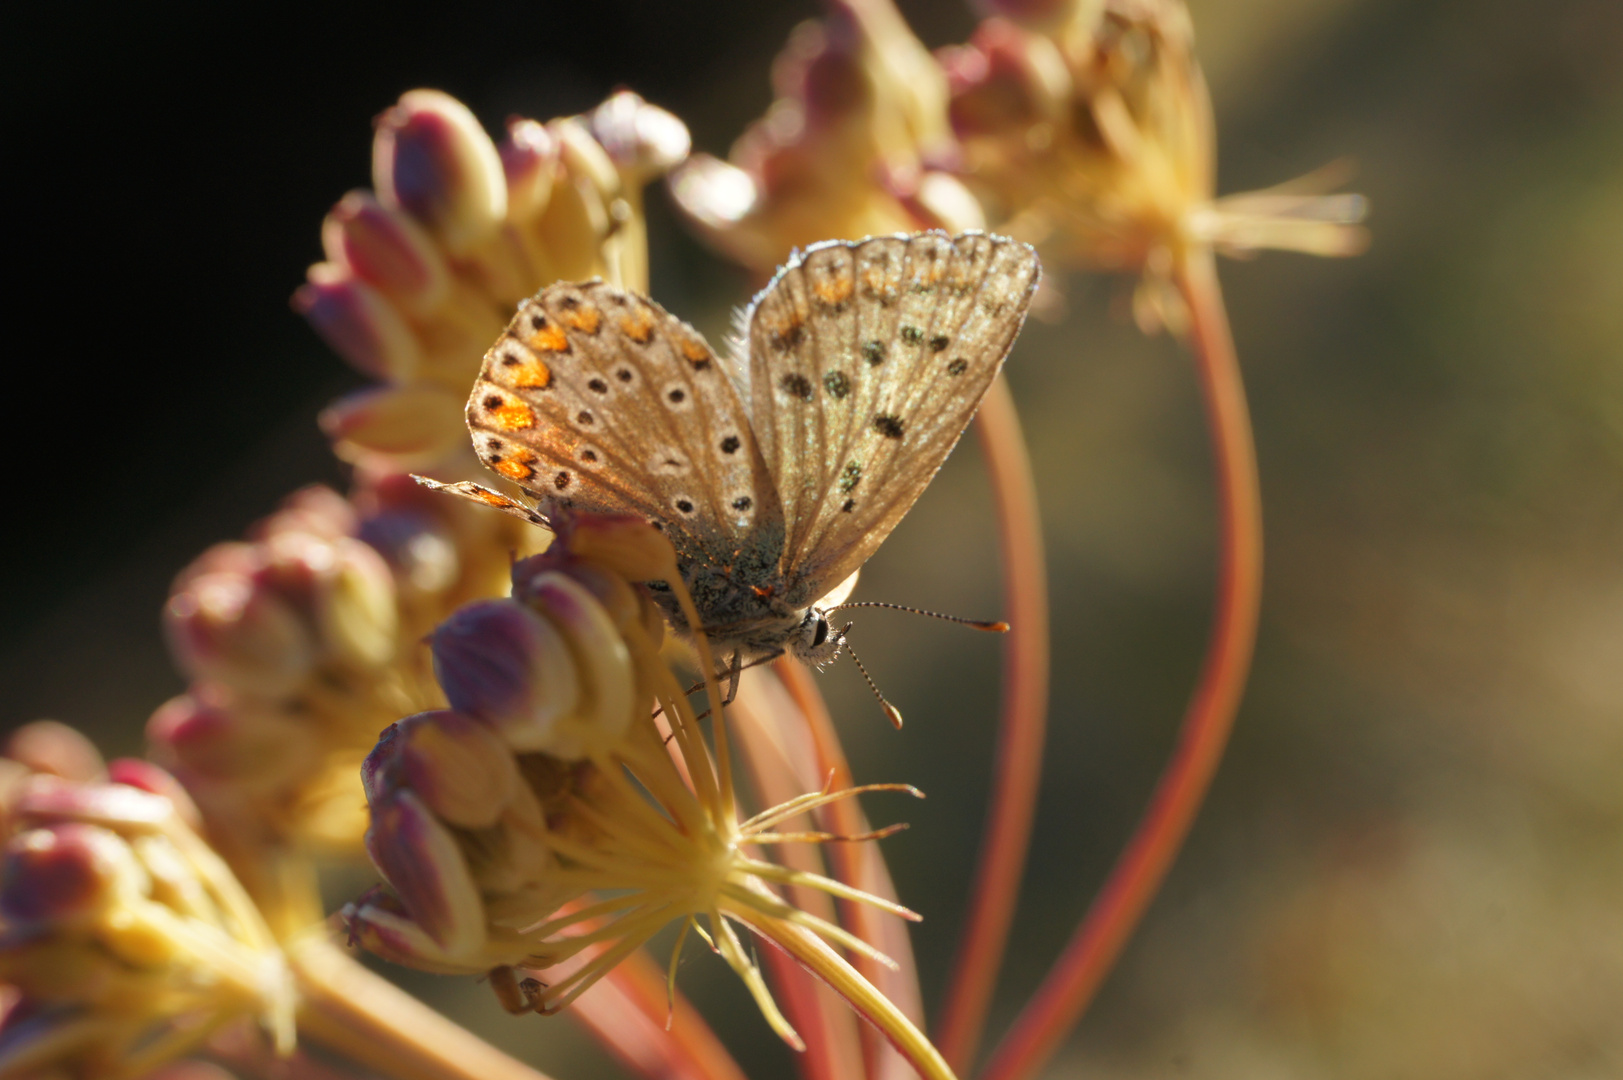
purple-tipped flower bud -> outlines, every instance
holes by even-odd
[[[421,348],[413,331],[382,293],[353,276],[348,270],[331,263],[319,263],[307,270],[308,282],[295,292],[291,302],[295,311],[304,317],[335,352],[363,373],[382,379],[401,381],[409,380],[422,365]]]
[[[590,130],[615,164],[639,182],[666,172],[686,158],[691,148],[691,136],[680,120],[669,112],[648,103],[633,92],[622,90],[612,95],[590,114]]]
[[[184,588],[171,597],[163,617],[171,648],[180,666],[194,678],[215,681],[249,693],[273,696],[292,692],[306,679],[315,662],[315,645],[301,619],[285,601],[241,574],[211,573],[191,579]]]
[[[544,210],[549,200],[557,170],[558,158],[558,143],[545,125],[531,119],[517,118],[509,121],[508,138],[498,147],[507,186],[508,220],[519,225],[530,221]]]
[[[412,315],[426,315],[444,300],[450,285],[450,273],[428,233],[408,215],[383,206],[369,191],[353,191],[344,196],[324,220],[321,233],[324,251],[330,261],[344,267]]]
[[[398,104],[379,116],[374,142],[374,185],[382,204],[409,214],[428,229],[454,255],[464,254],[493,235],[507,213],[505,177],[496,147],[467,107],[447,94],[432,90],[413,90],[402,96]]]
[[[520,779],[513,755],[490,728],[474,718],[449,710],[437,710],[408,717],[389,728],[362,766],[363,784],[371,801],[386,799],[401,786],[415,792],[436,815],[453,825],[468,828],[487,828],[495,824],[519,787]]]
[[[451,953],[471,953],[485,942],[485,913],[479,892],[469,872],[456,838],[411,790],[399,790],[371,805],[371,823],[365,840],[368,853],[380,873],[395,890],[415,922],[440,946]]]
[[[452,708],[490,723],[515,750],[552,752],[558,726],[577,711],[581,696],[576,660],[556,625],[512,600],[485,600],[463,606],[433,632],[432,651],[435,674]]]
[[[0,914],[10,923],[26,925],[91,923],[144,876],[126,844],[114,832],[90,825],[67,823],[20,833],[8,842],[0,859]]]

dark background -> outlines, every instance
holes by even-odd
[[[1603,1077],[1623,1074],[1623,460],[1623,7],[1607,0],[1234,0],[1194,7],[1222,133],[1221,191],[1263,187],[1349,155],[1374,208],[1375,247],[1352,262],[1274,255],[1222,268],[1257,422],[1271,561],[1256,674],[1212,802],[1151,918],[1053,1074],[1104,1077]],[[346,189],[368,184],[370,119],[412,86],[436,86],[464,98],[493,131],[513,111],[544,118],[585,109],[622,84],[683,117],[698,148],[720,153],[768,101],[767,67],[789,29],[814,7],[727,2],[346,7],[243,3],[226,12],[38,6],[8,13],[2,56],[8,351],[0,430],[13,493],[0,536],[0,723],[52,716],[90,729],[110,752],[137,752],[144,717],[179,686],[156,633],[168,578],[208,543],[234,536],[301,482],[343,479],[312,422],[321,404],[358,382],[286,306],[318,248],[319,217]],[[1171,342],[1145,339],[1117,316],[1125,283],[1074,276],[1066,321],[1029,328],[1009,367],[1037,460],[1053,567],[1056,675],[1048,776],[1026,901],[995,1018],[1005,1024],[1066,936],[1145,801],[1192,680],[1210,605],[1211,507],[1200,413],[1186,360]],[[916,781],[933,798],[904,808],[915,829],[886,843],[904,897],[928,915],[915,936],[928,1000],[940,999],[986,786],[998,649],[979,635],[872,614],[858,627],[865,660],[910,722],[892,734],[846,666],[823,678],[863,779]],[[864,575],[864,595],[980,616],[998,603],[986,490],[968,443]],[[651,201],[654,294],[714,332],[749,284],[686,238],[658,193]],[[559,1078],[611,1073],[566,1020],[508,1020],[481,990],[456,980],[414,980],[415,987]],[[784,1076],[787,1062],[719,965],[695,954],[682,976],[754,1076]],[[964,39],[973,17],[958,4],[911,2],[902,8],[931,47]]]

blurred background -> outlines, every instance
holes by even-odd
[[[1267,518],[1268,578],[1258,659],[1233,746],[1188,850],[1052,1076],[1470,1080],[1623,1076],[1623,6],[1612,0],[1191,0],[1220,126],[1220,192],[1268,186],[1345,155],[1373,206],[1374,248],[1354,261],[1274,255],[1221,267],[1256,420]],[[344,481],[313,421],[319,406],[359,382],[288,308],[331,202],[369,179],[370,119],[409,87],[436,86],[463,98],[493,131],[513,111],[544,119],[585,109],[622,84],[684,118],[699,148],[720,154],[769,101],[769,60],[814,4],[599,2],[347,7],[247,3],[211,13],[41,5],[9,14],[1,75],[6,154],[9,355],[0,406],[13,505],[0,534],[0,722],[52,717],[87,728],[110,753],[138,753],[146,715],[183,685],[164,654],[156,619],[171,576],[208,543],[235,536],[298,484]],[[1188,360],[1168,339],[1144,339],[1123,315],[1129,282],[1073,276],[1063,322],[1030,325],[1008,365],[1037,462],[1054,586],[1055,684],[1045,790],[1025,899],[994,1022],[1006,1024],[1061,946],[1145,804],[1193,679],[1210,609],[1213,522],[1204,432]],[[924,804],[868,806],[881,822],[904,813],[915,828],[885,843],[903,897],[927,915],[915,936],[928,1001],[938,1000],[957,934],[994,736],[998,643],[941,624],[872,612],[853,638],[909,726],[893,733],[848,665],[822,677],[862,780],[910,780],[932,795]],[[863,596],[986,617],[998,609],[987,491],[969,440],[864,575]],[[567,1019],[509,1018],[469,980],[409,978],[412,989],[560,1079],[619,1074]],[[687,237],[660,194],[651,199],[654,294],[717,339],[752,283]],[[682,979],[754,1077],[788,1075],[789,1062],[722,965],[695,954]],[[948,0],[900,5],[930,47],[964,40],[974,15]]]

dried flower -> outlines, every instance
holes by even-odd
[[[1233,255],[1277,247],[1323,255],[1352,255],[1365,247],[1367,235],[1355,226],[1366,210],[1361,196],[1318,194],[1326,175],[1260,192],[1215,199],[1214,125],[1203,76],[1193,53],[1193,28],[1181,0],[1110,0],[1103,4],[1057,5],[1030,28],[997,16],[982,22],[966,46],[942,50],[940,58],[949,78],[951,123],[962,145],[962,171],[987,207],[995,226],[1036,244],[1058,262],[1145,275],[1135,299],[1135,313],[1146,330],[1184,325],[1182,303],[1170,285],[1171,270],[1190,246],[1207,246]]]
[[[498,336],[516,302],[555,280],[600,276],[629,288],[647,290],[647,255],[641,188],[688,153],[688,134],[679,120],[628,92],[617,93],[591,114],[549,122],[513,119],[499,147],[462,103],[439,91],[413,90],[378,119],[373,148],[373,192],[353,191],[340,200],[322,224],[325,261],[312,267],[292,302],[334,349],[358,369],[383,383],[334,403],[321,422],[347,460],[456,471],[455,463],[467,456],[462,406],[487,345]]]
[[[781,262],[791,249],[834,237],[852,238],[939,225],[958,231],[984,225],[977,204],[954,177],[931,164],[951,154],[944,75],[892,6],[879,4],[831,2],[829,17],[797,26],[772,72],[777,101],[734,145],[728,163],[701,153],[673,172],[669,182],[676,201],[708,240],[735,260],[764,273]]]
[[[667,924],[698,932],[742,976],[775,1031],[799,1046],[733,927],[736,922],[810,960],[841,991],[859,976],[832,952],[807,943],[819,939],[889,964],[873,947],[843,929],[784,903],[773,886],[803,885],[915,919],[905,908],[829,879],[762,860],[745,850],[755,845],[831,839],[827,834],[774,832],[780,821],[864,790],[911,790],[895,785],[810,793],[744,821],[738,819],[725,731],[718,723],[713,751],[707,747],[680,681],[659,653],[663,626],[657,605],[630,580],[664,580],[694,617],[669,541],[644,521],[581,515],[548,552],[515,565],[513,597],[465,607],[434,632],[435,670],[454,709],[416,714],[390,727],[363,769],[372,819],[367,848],[389,885],[345,908],[352,933],[372,952],[427,971],[491,973],[492,983],[512,1010],[560,1010]],[[870,1017],[885,1009],[857,994]],[[701,669],[714,670],[701,636]],[[712,710],[719,704],[719,689],[708,679]],[[874,1018],[883,1024],[907,1023],[897,1014]]]
[[[172,779],[146,762],[119,761],[104,770],[84,752],[89,744],[61,725],[34,725],[15,736],[11,748],[24,759],[0,759],[5,829],[0,861],[0,976],[21,995],[0,1024],[0,1075],[137,1078],[199,1045],[224,1024],[250,1018],[265,1026],[280,1053],[292,1048],[294,994],[287,966],[264,921],[230,871],[196,833],[196,811]],[[71,759],[78,774],[90,763],[101,779],[32,770],[31,765],[56,766]]]

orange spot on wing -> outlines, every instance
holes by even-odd
[[[773,586],[751,586],[752,592],[759,597],[765,599],[771,597],[775,590]]]
[[[546,387],[551,383],[552,373],[546,364],[537,360],[517,366],[512,372],[512,381],[515,386],[533,389],[541,389]]]
[[[601,313],[594,305],[583,303],[573,309],[567,310],[562,314],[563,320],[575,329],[588,334],[596,333],[601,323]]]
[[[710,350],[700,341],[694,338],[682,338],[679,343],[682,354],[687,360],[695,365],[701,365],[708,362],[712,357]]]
[[[507,509],[519,506],[515,501],[499,494],[480,488],[472,491],[473,496],[483,502],[495,508]],[[510,464],[504,460],[503,465]],[[506,471],[499,468],[498,471]]]
[[[501,405],[489,410],[489,414],[497,427],[504,431],[512,431],[532,427],[536,421],[533,409],[519,400],[506,400]]]
[[[533,452],[526,450],[519,450],[492,465],[495,471],[512,480],[519,482],[529,481],[535,474],[534,463],[537,459]],[[493,505],[502,506],[514,505],[511,500],[507,500],[500,496],[490,492],[492,498],[485,500]]]
[[[851,296],[855,284],[850,277],[829,277],[814,284],[813,293],[821,303],[831,306],[844,302]]]
[[[541,351],[561,352],[568,349],[568,340],[563,330],[555,325],[549,323],[529,336],[526,342],[531,348]]]
[[[653,332],[653,320],[650,312],[644,308],[639,308],[633,313],[623,317],[619,320],[619,326],[626,335],[639,344],[645,344],[651,339]]]

